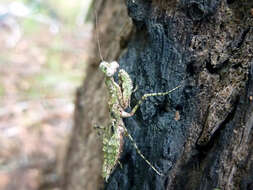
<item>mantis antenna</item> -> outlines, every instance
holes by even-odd
[[[95,10],[95,23],[96,35],[98,47],[101,60],[104,61],[103,57],[102,56],[101,50],[99,36],[98,29],[97,25],[98,27],[97,19],[98,21],[97,17],[97,13]]]

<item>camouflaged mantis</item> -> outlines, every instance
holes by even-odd
[[[118,75],[118,84],[115,82],[113,77],[117,70],[120,65],[115,61],[110,63],[103,61],[99,65],[100,70],[104,73],[105,77],[105,83],[109,94],[108,103],[110,115],[110,125],[104,128],[102,133],[104,158],[103,169],[102,174],[106,181],[107,181],[110,175],[116,166],[119,161],[120,155],[122,151],[123,145],[123,139],[124,135],[127,135],[133,144],[135,148],[138,153],[145,161],[158,175],[162,175],[145,157],[141,152],[138,147],[131,135],[128,132],[123,122],[123,118],[129,117],[133,116],[138,108],[145,99],[151,96],[163,96],[168,94],[180,87],[180,85],[173,89],[169,91],[161,93],[152,93],[143,95],[141,99],[138,103],[132,110],[130,113],[126,112],[125,110],[130,104],[131,95],[133,91],[133,86],[132,81],[130,77],[127,72],[122,69],[119,70]]]

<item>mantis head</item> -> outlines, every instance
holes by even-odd
[[[112,77],[116,72],[119,66],[119,64],[115,61],[114,61],[110,63],[103,61],[102,61],[99,66],[100,70],[108,77]]]

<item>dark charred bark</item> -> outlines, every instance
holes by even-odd
[[[105,1],[99,13],[101,22],[107,21],[101,31],[102,49],[109,61],[117,58],[121,68],[125,69],[130,75],[138,90],[132,94],[131,107],[135,105],[143,94],[153,92],[164,92],[183,83],[183,87],[167,96],[148,98],[133,117],[124,120],[126,126],[144,155],[164,176],[158,176],[140,156],[129,139],[125,137],[124,149],[120,159],[121,166],[117,167],[105,185],[105,189],[117,190],[168,189],[210,190],[215,188],[222,189],[253,189],[253,157],[252,153],[253,143],[253,16],[253,2],[249,0],[181,0],[177,1],[155,0],[126,0],[124,5],[117,1]],[[88,172],[96,168],[93,178],[97,178],[102,162],[101,145],[94,147],[90,146],[91,142],[95,142],[96,136],[91,127],[93,118],[101,122],[106,114],[106,105],[105,90],[102,84],[103,78],[97,70],[97,64],[91,64],[84,85],[80,89],[77,97],[75,119],[75,126],[66,164],[66,189],[75,189],[75,183],[81,183],[86,180],[91,181],[90,174],[78,172],[90,165]],[[125,6],[134,25],[127,25],[122,35],[116,22],[127,23],[127,17],[119,17],[118,7]],[[111,18],[107,20],[103,14]],[[97,154],[91,154],[95,149]],[[83,189],[89,189],[83,184]]]

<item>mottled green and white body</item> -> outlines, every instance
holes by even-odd
[[[108,63],[106,62],[101,62],[100,67],[101,71],[105,74],[105,83],[108,90],[108,103],[110,115],[110,125],[104,129],[103,138],[103,150],[104,154],[103,173],[103,177],[107,180],[110,174],[115,167],[117,163],[121,153],[123,144],[123,138],[125,130],[124,124],[122,118],[128,116],[129,114],[123,110],[129,105],[133,87],[132,82],[128,74],[124,70],[120,70],[118,75],[119,81],[119,85],[115,82],[113,77],[117,70],[119,66],[117,62]]]
[[[152,93],[143,95],[141,99],[138,103],[132,110],[130,113],[126,112],[125,110],[130,104],[131,95],[133,91],[133,86],[132,81],[130,77],[127,72],[121,69],[118,74],[118,78],[119,82],[118,84],[115,82],[113,77],[117,70],[119,66],[116,61],[109,63],[104,61],[100,63],[100,69],[105,75],[105,82],[109,95],[108,103],[110,115],[110,125],[104,129],[103,136],[103,149],[104,155],[103,172],[103,176],[107,182],[107,180],[118,162],[123,146],[123,136],[127,135],[132,142],[139,155],[143,158],[146,162],[157,174],[162,175],[145,157],[140,151],[131,135],[128,132],[123,122],[122,118],[130,117],[135,114],[136,111],[141,104],[147,97],[154,96],[163,96],[168,94],[180,87],[180,85],[173,89],[169,91],[161,93]]]

